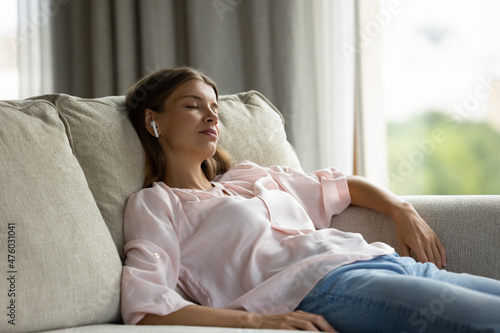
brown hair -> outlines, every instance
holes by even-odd
[[[150,109],[160,113],[165,111],[165,105],[166,101],[172,94],[178,86],[187,81],[193,79],[199,80],[207,84],[213,88],[218,101],[218,91],[215,83],[208,77],[199,71],[189,67],[181,67],[173,69],[165,69],[159,70],[146,76],[140,80],[133,86],[129,90],[126,97],[126,105],[129,117],[140,139],[146,154],[146,161],[143,187],[150,187],[154,181],[162,181],[165,175],[166,158],[161,147],[156,138],[150,135],[145,126],[145,113],[146,109]],[[216,152],[213,156],[203,162],[201,166],[208,180],[212,180],[216,175],[224,173],[230,168],[232,163],[230,155],[226,151],[217,146]]]

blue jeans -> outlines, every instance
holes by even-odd
[[[399,256],[395,254],[383,256],[367,261],[356,262],[333,270],[324,277],[301,302],[296,310],[300,310],[323,315],[328,322],[340,333],[385,332],[419,332],[500,332],[500,281],[466,274],[453,273],[438,269],[433,263],[416,263],[412,258]]]

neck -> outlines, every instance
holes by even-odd
[[[176,162],[167,163],[167,171],[165,176],[163,180],[169,187],[181,188],[196,189],[200,190],[212,188],[210,181],[206,177],[201,168],[201,162],[197,162],[187,163],[183,161],[176,160]]]

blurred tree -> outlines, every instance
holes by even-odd
[[[431,111],[412,118],[404,122],[388,124],[389,177],[391,190],[400,195],[434,194],[439,195],[485,194],[500,194],[500,134],[486,123],[468,121],[461,119],[453,119],[441,112]]]

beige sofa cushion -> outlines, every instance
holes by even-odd
[[[119,287],[121,275],[121,263],[109,232],[104,223],[90,191],[83,173],[71,150],[65,131],[65,127],[53,105],[45,101],[24,101],[8,102],[0,101],[0,185],[0,214],[2,221],[0,228],[0,256],[2,260],[0,290],[3,311],[0,326],[0,332],[22,332],[39,331],[64,327],[109,322],[119,320]],[[6,309],[11,303],[16,307]],[[7,321],[14,320],[15,326]],[[7,317],[6,312],[13,315]]]
[[[69,127],[68,134],[74,153],[82,168],[101,214],[109,229],[121,258],[124,259],[123,248],[123,213],[127,198],[142,188],[144,171],[144,153],[138,137],[127,116],[123,97],[114,96],[94,99],[86,99],[65,95],[60,95],[53,101]]]
[[[126,115],[126,110],[123,96],[115,96],[93,99],[85,99],[62,94],[35,97],[45,99],[55,104],[68,126],[68,135],[75,154],[87,178],[88,183],[103,217],[111,233],[122,260],[123,258],[123,214],[127,198],[142,188],[144,169],[144,154],[138,138]],[[239,94],[220,96],[220,117],[222,132],[220,144],[232,154],[237,163],[247,159],[263,165],[272,165],[277,164],[300,168],[298,158],[286,138],[282,116],[270,102],[258,92],[252,91]]]
[[[297,156],[286,137],[283,118],[281,114],[263,95],[256,91],[251,91],[230,95],[224,95],[219,98],[220,110],[221,133],[220,145],[230,152],[237,163],[248,159],[262,166],[283,165],[301,169],[300,164]]]

